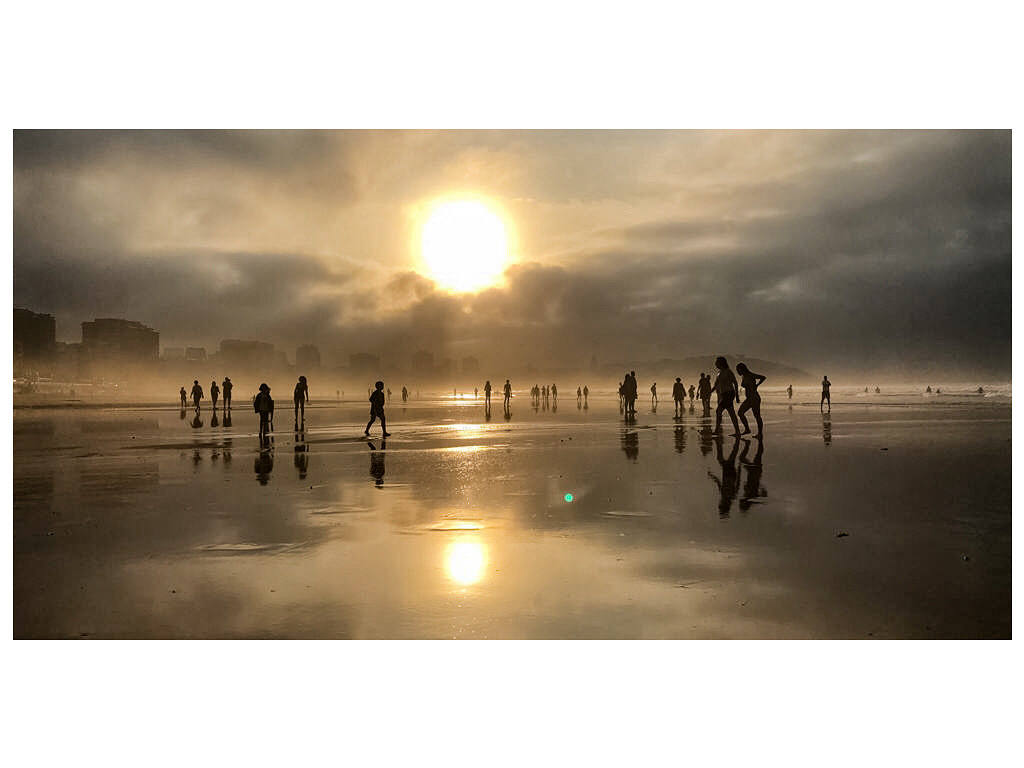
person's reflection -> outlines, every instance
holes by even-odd
[[[506,421],[510,421],[512,416],[510,406],[507,402],[504,406],[504,417]]]
[[[830,414],[824,414],[822,418],[822,435],[825,446],[830,446],[832,441],[832,426]]]
[[[219,422],[216,409],[213,409],[210,423],[212,427],[219,427]]]
[[[621,446],[627,458],[635,462],[638,460],[639,448],[639,436],[637,432],[623,429],[621,436]]]
[[[195,448],[193,454],[192,459],[194,467],[198,467],[202,460],[202,457],[199,448]]]
[[[200,416],[200,412],[197,408],[194,415],[194,417],[191,422],[191,427],[195,429],[201,428],[203,426],[203,422]]]
[[[719,513],[724,518],[729,516],[732,503],[738,493],[739,473],[736,466],[736,460],[739,447],[739,438],[734,439],[732,449],[727,460],[723,455],[723,437],[719,434],[714,440],[716,451],[716,458],[720,465],[722,476],[721,480],[708,470],[708,475],[716,484],[720,492]]]
[[[712,427],[709,421],[705,421],[698,431],[700,442],[700,448],[702,456],[706,456],[711,452],[713,443],[714,435]]]
[[[223,425],[225,428],[229,428],[232,426],[231,413],[231,409],[229,408],[223,412]]]
[[[380,451],[378,450],[373,442],[367,442],[371,452],[370,457],[370,466],[369,473],[374,478],[375,486],[379,488],[383,486],[383,480],[385,472],[386,439],[382,439]]]
[[[484,413],[485,419],[488,423],[491,419],[491,408],[489,399],[485,401],[485,411]]]
[[[309,445],[306,443],[303,420],[301,429],[296,430],[295,434],[294,457],[294,464],[298,472],[300,479],[306,479],[309,463]]]
[[[759,503],[761,499],[767,496],[766,489],[761,486],[762,468],[762,460],[764,445],[763,439],[756,441],[756,451],[753,459],[748,459],[748,453],[751,441],[749,439],[743,441],[744,445],[739,458],[741,465],[746,471],[743,492],[739,502],[739,508],[744,511],[748,510],[753,503]]]
[[[261,485],[267,485],[274,464],[273,453],[273,445],[268,439],[262,443],[260,452],[254,463],[254,470]]]
[[[684,452],[686,445],[686,427],[681,425],[677,425],[674,430],[674,439],[676,452],[681,454]]]
[[[222,452],[222,456],[225,467],[231,462],[232,454],[232,445],[233,441],[229,438],[224,441]]]
[[[180,419],[185,421],[186,417],[186,411],[183,407],[180,411]]]
[[[558,403],[557,398],[552,401],[551,410],[552,414],[557,413],[557,411]]]

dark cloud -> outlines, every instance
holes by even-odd
[[[328,362],[342,362],[350,352],[374,349],[403,366],[418,347],[454,357],[474,353],[488,365],[585,365],[594,353],[603,361],[631,361],[735,350],[819,370],[955,368],[1008,374],[1010,361],[1010,132],[358,132],[344,133],[204,132],[19,132],[15,134],[15,302],[57,314],[60,336],[76,339],[78,322],[97,316],[128,316],[158,327],[167,343],[215,345],[225,337],[263,338],[289,348],[309,340],[320,345]],[[530,248],[507,273],[505,285],[469,295],[451,296],[409,268],[409,231],[397,212],[458,182],[478,185],[512,210]]]

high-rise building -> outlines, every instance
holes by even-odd
[[[295,361],[296,369],[300,371],[320,369],[321,364],[321,359],[319,351],[317,347],[311,344],[307,344],[297,347],[295,355]]]
[[[24,308],[14,308],[13,321],[13,340],[15,356],[27,360],[38,360],[48,358],[53,354],[55,346],[55,320],[53,315],[36,313]]]
[[[89,359],[96,360],[135,362],[144,362],[158,359],[159,353],[159,333],[139,322],[115,318],[97,318],[92,321],[82,322],[82,351]]]
[[[434,358],[432,353],[421,350],[414,353],[412,359],[412,373],[417,376],[425,378],[433,376],[434,372]]]
[[[275,364],[274,345],[270,343],[250,340],[227,339],[220,342],[219,347],[219,360],[222,367],[237,366],[247,368],[272,368]]]

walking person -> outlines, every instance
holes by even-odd
[[[375,390],[370,394],[369,401],[371,406],[370,411],[370,419],[367,424],[364,434],[369,438],[369,430],[375,420],[380,419],[383,437],[391,436],[386,429],[386,423],[384,411],[385,400],[384,385],[382,381],[375,382]]]
[[[490,381],[486,380],[484,388],[485,400],[485,405],[489,407],[492,387]]]
[[[211,381],[210,392],[213,410],[216,410],[218,398],[219,398],[220,390],[215,380]]]
[[[584,385],[583,390],[584,403],[584,407],[588,407],[588,403],[589,389],[587,385]]]
[[[655,381],[650,387],[652,407],[656,406],[658,402],[657,389],[657,385]]]
[[[301,420],[304,424],[304,407],[309,398],[308,384],[305,375],[299,377],[294,389],[293,397],[295,414],[295,423],[297,426],[300,422],[300,412],[301,414]]]
[[[268,438],[274,411],[274,402],[270,394],[270,387],[265,383],[261,383],[258,394],[254,397],[254,410],[259,416],[259,438],[261,442]]]
[[[715,362],[715,366],[719,370],[719,374],[716,378],[712,389],[717,393],[718,399],[716,410],[716,417],[715,434],[721,434],[721,424],[723,410],[728,412],[734,427],[733,435],[738,437],[739,427],[733,402],[738,399],[737,392],[738,385],[735,375],[729,367],[726,358],[719,356]]]
[[[757,432],[753,437],[761,439],[763,431],[763,423],[760,411],[761,399],[757,390],[760,384],[764,382],[766,377],[749,370],[745,364],[741,362],[737,366],[736,370],[741,375],[741,383],[745,393],[745,398],[738,411],[738,415],[744,426],[743,434],[749,434],[751,431],[745,414],[748,410],[752,411],[758,428]]]
[[[184,387],[182,386],[179,391],[181,406],[183,410],[187,404],[187,393]]]
[[[193,400],[196,412],[198,413],[200,409],[200,402],[204,395],[202,388],[199,384],[198,380],[195,380],[191,391],[191,396]]]
[[[704,416],[710,416],[710,400],[712,392],[711,380],[710,377],[702,372],[700,376],[697,393],[702,402],[703,406]]]
[[[695,398],[695,387],[692,383],[689,387],[689,391],[688,391],[691,409],[693,407]]]
[[[509,379],[507,379],[503,389],[504,395],[504,408],[508,411],[510,408],[510,401],[512,394],[512,390]]]
[[[830,393],[831,382],[828,380],[827,375],[823,377],[822,384],[822,388],[820,410],[824,412],[824,405],[827,400],[828,403],[828,412],[830,413],[831,410]]]
[[[787,386],[787,391],[788,399],[792,400],[793,393],[793,389],[791,384]]]
[[[226,376],[222,384],[223,404],[223,408],[226,410],[230,410],[231,406],[232,392],[233,385],[229,377]]]

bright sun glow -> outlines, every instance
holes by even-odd
[[[467,586],[474,584],[482,579],[487,560],[486,549],[480,541],[472,539],[462,539],[452,542],[447,548],[445,558],[446,571],[450,579],[460,585]]]
[[[473,200],[441,202],[433,209],[423,227],[421,237],[422,258],[431,277],[442,286],[453,291],[475,291],[491,285],[500,279],[507,264],[509,253],[507,234],[503,220],[482,202]]]

